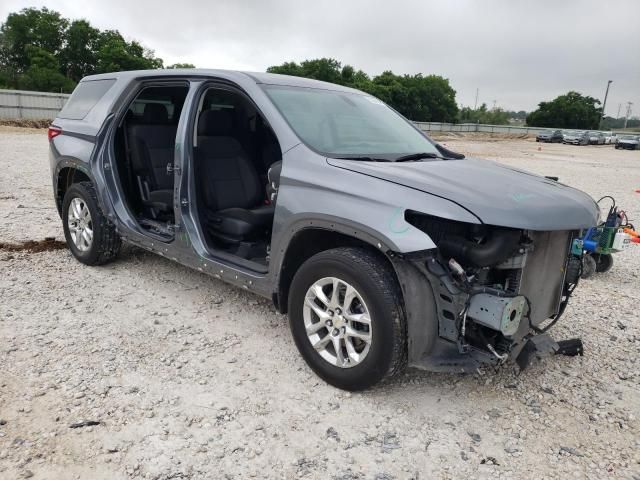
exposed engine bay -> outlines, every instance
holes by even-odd
[[[459,365],[464,371],[486,363],[502,363],[509,359],[516,360],[530,338],[545,332],[561,317],[580,278],[580,257],[571,253],[571,245],[579,231],[559,231],[539,232],[452,221],[409,211],[406,215],[406,221],[429,235],[439,248],[415,263],[429,281],[433,290],[438,320],[438,338],[456,347],[459,354],[465,355],[474,360]],[[560,346],[547,337],[544,342],[539,341],[537,350],[546,349],[555,354]],[[445,354],[440,360],[449,367],[452,358]],[[522,368],[528,363],[528,358],[518,362]],[[438,369],[432,364],[425,368]]]

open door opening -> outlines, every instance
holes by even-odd
[[[263,266],[268,264],[271,237],[281,165],[281,150],[275,134],[255,106],[244,96],[234,91],[218,88],[211,88],[205,92],[201,100],[194,135],[194,170],[196,182],[195,194],[200,223],[208,247],[212,253],[223,252]]]
[[[143,89],[136,97],[121,120],[115,136],[115,147],[117,171],[127,205],[142,228],[157,235],[170,239],[174,237],[173,226],[175,222],[174,209],[174,155],[178,123],[188,90],[188,85],[151,86]]]

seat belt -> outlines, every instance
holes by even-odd
[[[134,185],[135,185],[135,181],[132,166],[131,151],[129,141],[128,126],[128,122],[125,117],[123,124],[123,133],[125,148],[126,162],[126,166],[129,188],[130,192],[132,190]]]

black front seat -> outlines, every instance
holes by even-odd
[[[201,113],[198,126],[198,139],[197,158],[204,213],[209,232],[213,235],[227,242],[233,243],[258,238],[271,228],[274,212],[274,205],[264,205],[265,195],[256,170],[239,141],[233,137],[233,120],[230,114],[223,110],[206,110]]]

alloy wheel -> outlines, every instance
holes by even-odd
[[[366,357],[370,349],[372,337],[372,323],[369,311],[361,295],[352,285],[341,279],[333,277],[326,277],[318,280],[310,286],[305,296],[303,315],[306,332],[309,342],[324,360],[335,366],[342,368],[351,368],[361,363]]]
[[[84,252],[90,249],[93,241],[93,227],[91,215],[88,207],[85,201],[81,198],[75,197],[70,202],[68,210],[68,219],[67,219],[70,236],[76,248],[80,251]]]

